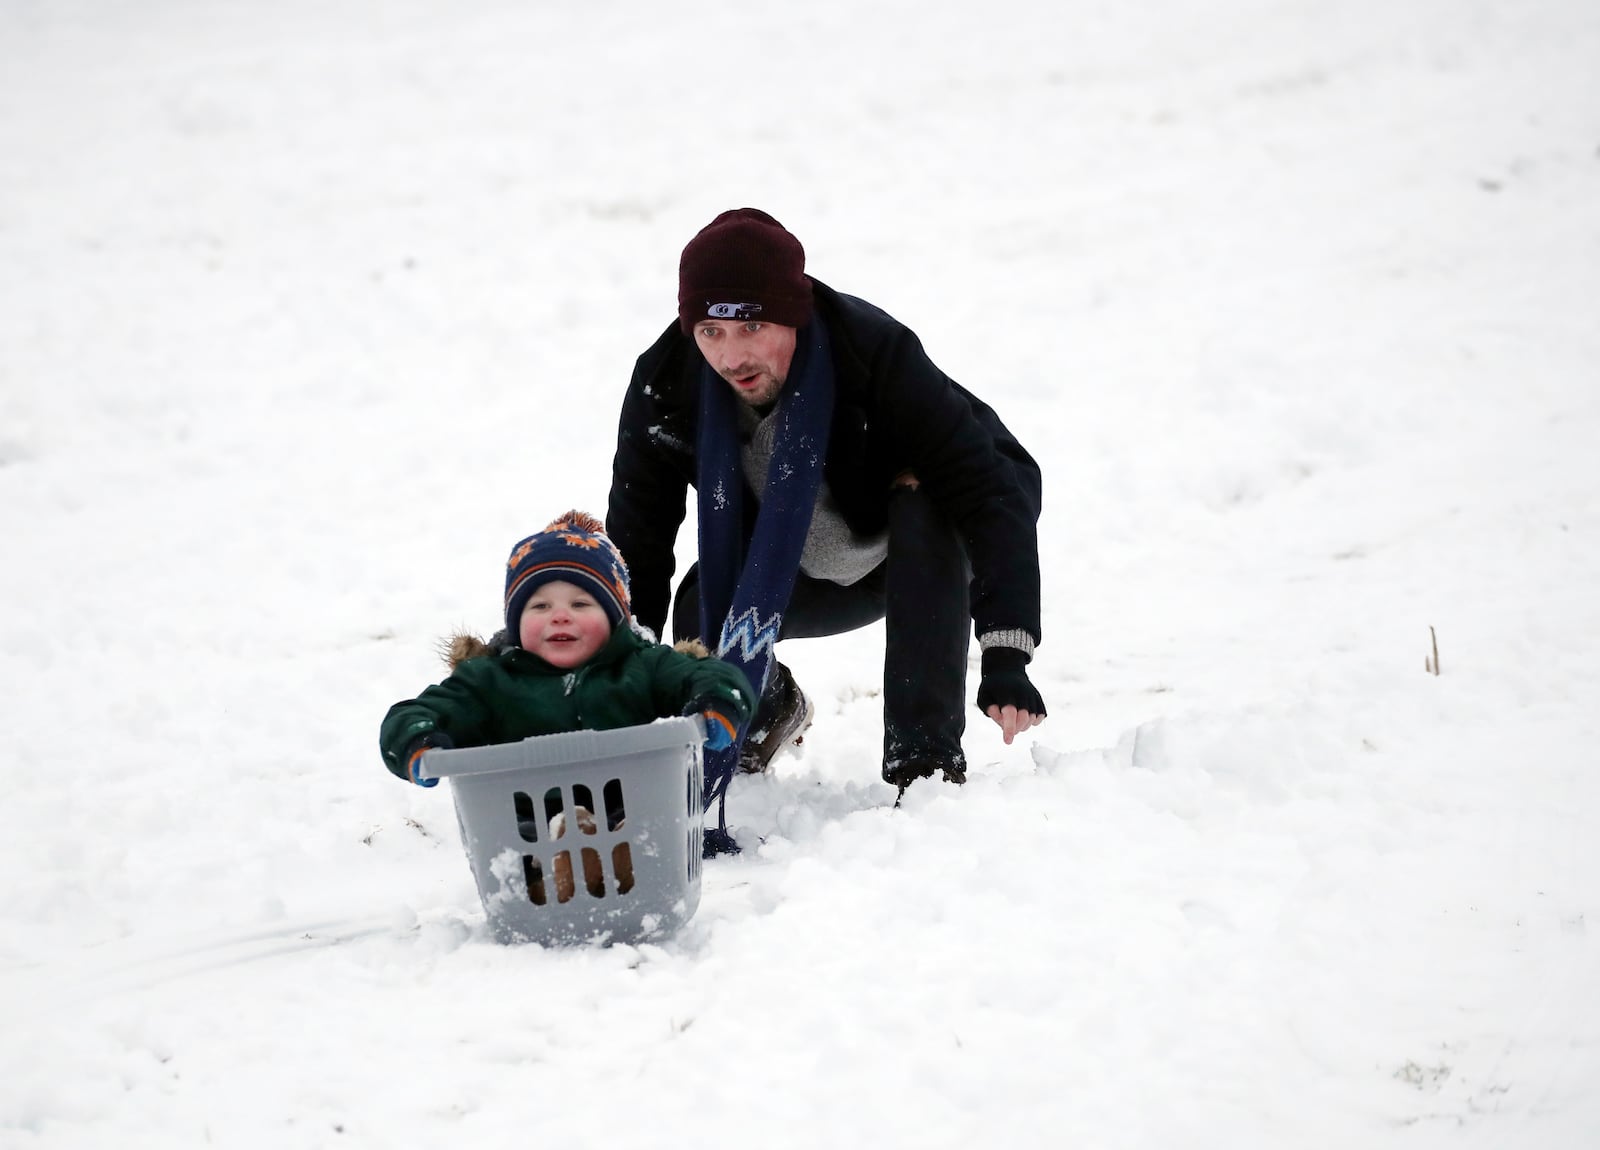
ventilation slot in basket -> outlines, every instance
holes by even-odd
[[[522,859],[524,877],[529,899],[533,904],[541,906],[545,905],[547,900],[543,879],[542,870],[539,860],[525,855]]]

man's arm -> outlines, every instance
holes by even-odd
[[[1025,671],[1040,636],[1040,580],[1036,524],[1043,483],[1036,463],[990,408],[951,380],[928,358],[915,334],[903,328],[875,356],[873,376],[882,411],[901,413],[892,425],[893,436],[917,483],[946,512],[964,541],[972,568],[972,614],[983,655],[977,707],[1001,728],[1005,743],[1044,720],[1047,708]]]
[[[693,423],[679,399],[682,390],[674,376],[683,372],[682,338],[674,324],[637,362],[620,413],[605,529],[622,554],[630,572],[632,608],[638,621],[663,637],[671,596],[671,581],[675,568],[674,542],[685,515],[687,488],[694,465]]]
[[[965,543],[973,570],[972,611],[976,632],[984,646],[1013,646],[1030,656],[1040,637],[1040,578],[1036,523],[1040,508],[1041,481],[1038,466],[991,409],[947,377],[929,358],[914,333],[904,328],[880,348],[870,367],[880,418],[887,420],[896,451],[930,497],[946,513]]]

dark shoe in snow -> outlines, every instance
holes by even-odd
[[[789,670],[782,663],[774,663],[774,673],[778,681],[771,696],[777,701],[769,708],[764,701],[746,737],[740,757],[740,770],[745,773],[764,773],[777,753],[787,745],[800,746],[814,717],[814,706],[798,686]]]

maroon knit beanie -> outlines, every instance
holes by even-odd
[[[769,214],[751,207],[723,212],[697,234],[684,249],[680,261],[679,315],[682,331],[691,335],[694,323],[704,319],[758,320],[798,328],[808,324],[812,311],[812,288],[804,272],[804,252],[800,242]]]

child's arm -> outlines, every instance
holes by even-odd
[[[380,726],[380,748],[386,767],[398,777],[413,782],[422,782],[414,776],[416,761],[428,747],[477,746],[489,741],[490,710],[472,671],[465,664],[441,683],[428,687],[416,698],[393,704]]]
[[[659,713],[665,716],[680,714],[703,714],[707,722],[707,746],[714,751],[730,745],[753,715],[757,698],[742,671],[731,664],[706,654],[694,654],[660,646],[654,650],[655,665],[652,669]]]

